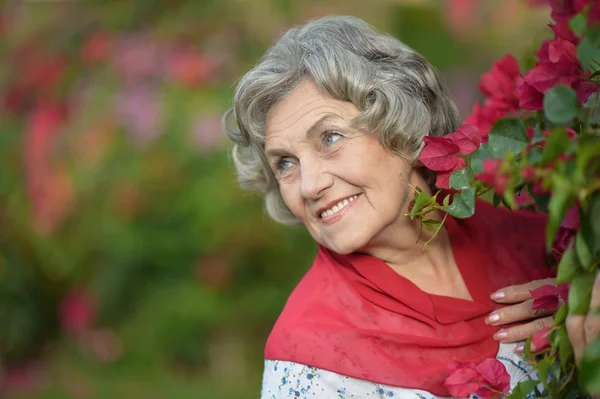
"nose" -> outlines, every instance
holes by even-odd
[[[320,198],[333,183],[333,177],[328,173],[319,160],[315,159],[309,159],[305,158],[300,162],[301,182],[301,193],[304,198],[310,200],[315,200]]]

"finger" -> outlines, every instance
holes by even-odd
[[[600,315],[598,312],[600,309],[600,272],[596,275],[596,279],[592,289],[589,312],[586,317],[584,323],[584,329],[586,346],[592,343],[598,336],[600,332]]]
[[[532,307],[533,299],[530,299],[515,305],[507,306],[492,312],[485,320],[486,324],[493,325],[503,325],[521,321],[524,321],[549,315],[551,315],[553,312],[543,309],[538,309],[534,310]]]
[[[573,348],[575,358],[578,365],[580,362],[586,347],[585,335],[584,326],[586,315],[571,315],[566,318],[565,323],[567,330],[568,336]]]
[[[524,340],[530,337],[545,327],[551,327],[553,322],[553,317],[546,317],[544,318],[540,318],[528,323],[500,330],[493,337],[498,341],[504,343],[509,343]]]
[[[511,286],[502,288],[491,294],[490,298],[496,302],[501,303],[512,303],[521,302],[531,298],[530,291],[548,284],[552,285],[556,285],[556,279],[552,278],[547,278],[549,279],[537,280],[524,284]]]

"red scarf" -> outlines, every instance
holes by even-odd
[[[387,385],[425,390],[439,396],[450,396],[443,383],[449,373],[448,366],[452,361],[478,363],[497,354],[498,344],[492,337],[498,328],[486,325],[483,320],[497,305],[489,299],[490,294],[500,288],[551,276],[546,264],[545,241],[545,216],[529,212],[511,212],[505,209],[494,209],[492,205],[478,200],[476,216],[466,219],[454,219],[449,216],[446,223],[455,260],[473,300],[471,301],[426,293],[377,258],[362,254],[340,255],[320,247],[313,265],[290,296],[268,339],[265,351],[265,359],[290,361],[332,371],[343,375]]]

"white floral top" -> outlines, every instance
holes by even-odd
[[[340,399],[353,398],[435,399],[439,397],[426,391],[383,385],[342,375],[313,367],[286,361],[266,360],[262,386],[261,399],[270,399],[293,398],[308,399],[313,398]],[[537,379],[537,373],[527,374],[530,370],[529,364],[513,352],[516,344],[501,344],[496,358],[504,364],[511,378],[511,390],[520,382],[529,379]],[[471,395],[471,399],[476,399],[477,395]]]

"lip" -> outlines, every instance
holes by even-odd
[[[322,208],[317,212],[317,216],[322,223],[327,225],[332,224],[336,222],[342,218],[355,204],[361,196],[361,194],[354,194],[347,197],[344,197],[335,201],[333,201],[326,206]],[[326,210],[329,209],[341,201],[352,197],[355,195],[357,195],[357,198],[351,202],[341,210],[336,213],[332,215],[321,218],[319,215]]]

